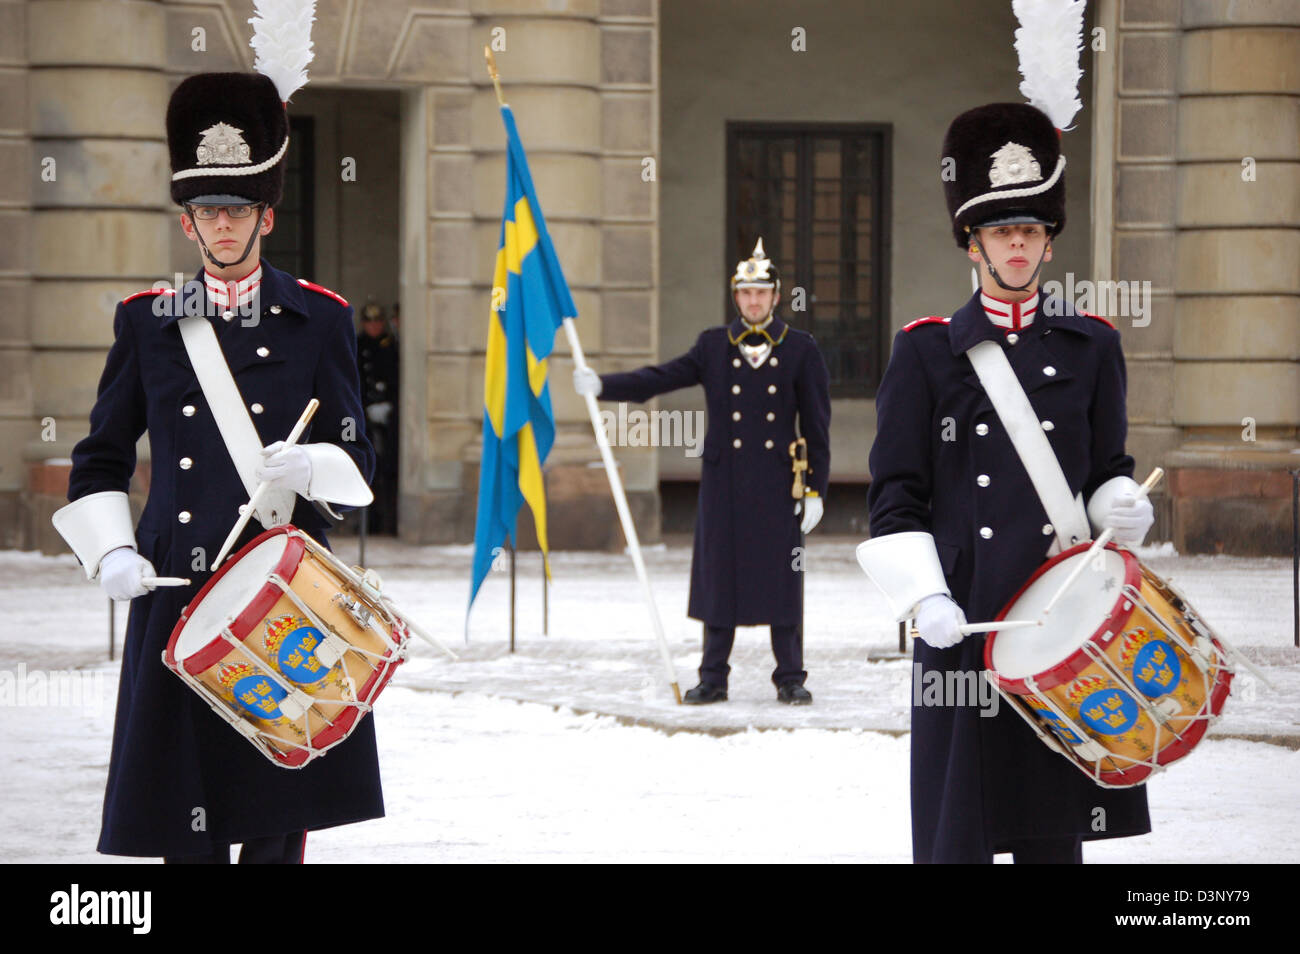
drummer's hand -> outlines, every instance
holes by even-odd
[[[920,639],[932,647],[938,649],[948,648],[959,644],[965,635],[958,628],[967,622],[964,612],[950,597],[944,594],[937,594],[924,598],[919,604],[915,624]]]
[[[142,583],[143,577],[157,575],[151,563],[140,555],[133,547],[124,546],[112,550],[101,559],[99,570],[99,582],[105,593],[113,600],[129,600],[146,594],[151,591]]]
[[[1103,529],[1113,529],[1113,541],[1128,546],[1135,546],[1141,544],[1154,521],[1153,506],[1145,495],[1140,497],[1129,490],[1116,495],[1109,511],[1103,516]]]
[[[255,475],[259,481],[264,481],[272,486],[290,489],[303,496],[307,496],[312,472],[310,459],[306,452],[299,445],[287,445],[281,440],[262,448],[262,463],[258,466]]]

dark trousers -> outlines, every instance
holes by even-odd
[[[306,831],[301,831],[287,834],[251,839],[242,844],[239,859],[239,864],[301,864],[304,860]],[[164,856],[164,864],[229,864],[231,845],[216,846],[211,853],[188,856]]]
[[[790,683],[804,684],[807,674],[803,669],[802,634],[797,626],[771,626],[771,646],[777,665],[771,680],[777,687]],[[735,637],[735,628],[713,627],[706,624],[704,628],[703,653],[699,674],[700,683],[726,688],[730,669],[728,661]]]
[[[1082,864],[1082,842],[1078,836],[1044,839],[1029,839],[1013,843],[1012,848],[1013,860],[1015,864]]]

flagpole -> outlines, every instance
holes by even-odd
[[[671,656],[645,567],[636,530],[630,513],[625,494],[605,431],[601,425],[595,396],[588,394],[584,397],[593,430],[610,485],[616,508],[647,606],[668,680],[678,705],[683,703]],[[576,367],[588,367],[572,315],[562,319]],[[506,106],[499,79],[499,75],[491,49],[485,45],[484,53],[500,106]]]
[[[678,704],[682,701],[671,656],[643,560],[638,537],[628,506],[624,490],[605,431],[601,425],[595,395],[585,393],[584,398],[603,463],[605,467],[621,524],[650,615],[667,676]],[[565,317],[563,323],[576,366],[580,368],[588,367],[572,317]]]

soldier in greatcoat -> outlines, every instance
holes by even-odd
[[[609,400],[643,402],[661,394],[698,384],[704,387],[708,414],[695,528],[688,615],[705,623],[699,685],[685,693],[686,703],[703,704],[725,700],[736,625],[768,625],[777,665],[772,677],[780,702],[807,705],[813,697],[804,686],[801,575],[803,571],[802,534],[810,533],[820,520],[828,486],[830,404],[827,366],[811,334],[791,327],[775,315],[781,291],[777,269],[764,252],[760,238],[753,255],[738,264],[730,282],[738,315],[729,324],[705,329],[689,352],[667,363],[630,372],[598,375],[586,367],[575,371],[575,389]],[[793,475],[790,448],[800,435],[806,441],[808,468],[803,499],[792,500]]]
[[[324,543],[325,520],[312,503],[367,504],[374,455],[365,435],[351,307],[336,293],[279,271],[260,258],[261,238],[270,232],[282,190],[289,128],[282,96],[271,79],[257,73],[196,75],[180,83],[166,115],[174,200],[183,207],[181,225],[204,266],[185,288],[132,294],[116,307],[113,342],[91,414],[89,435],[75,446],[68,504],[54,520],[87,571],[113,599],[131,599],[99,848],[109,854],[156,856],[179,863],[229,863],[231,844],[242,844],[241,862],[299,863],[303,856],[306,831],[383,816],[373,717],[365,719],[345,742],[298,771],[273,765],[162,663],[162,652],[183,608],[211,576],[210,566],[249,495],[213,414],[219,400],[201,388],[177,324],[185,316],[206,315],[245,408],[223,408],[249,416],[262,446],[256,475],[287,503],[284,512],[258,512],[234,547],[236,551],[267,526],[291,522]],[[126,492],[136,465],[136,441],[147,432],[151,456],[148,500],[134,528]],[[297,446],[282,443],[313,396],[322,404]],[[152,589],[146,580],[157,575],[190,578],[189,586]]]
[[[943,155],[955,163],[956,177],[945,185],[955,239],[979,269],[980,289],[950,316],[921,317],[899,331],[877,397],[878,433],[870,454],[870,526],[873,549],[863,568],[885,587],[892,603],[917,619],[913,685],[938,672],[951,687],[950,674],[980,674],[986,637],[957,629],[967,621],[990,621],[1048,556],[1110,526],[1118,543],[1139,544],[1152,522],[1152,509],[1131,478],[1135,461],[1126,452],[1126,376],[1119,332],[1105,320],[1077,312],[1069,302],[1041,295],[1037,279],[1065,222],[1064,164],[1057,131],[1047,116],[1029,104],[994,104],[963,113],[948,129]],[[913,692],[910,793],[915,862],[991,862],[995,853],[1012,851],[1016,861],[1079,862],[1082,841],[1142,834],[1150,830],[1145,789],[1105,790],[1041,742],[1012,708]],[[1067,528],[1054,525],[966,353],[984,340],[998,343],[1025,393],[1072,495]]]
[[[368,531],[378,534],[395,534],[397,530],[398,439],[399,352],[397,336],[385,320],[383,310],[377,303],[371,302],[362,309],[361,322],[357,343],[362,398],[367,422],[367,432],[377,456],[374,490],[375,500],[368,513]]]

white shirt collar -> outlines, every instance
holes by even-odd
[[[981,292],[980,299],[986,315],[993,324],[1009,331],[1019,330],[1033,323],[1040,295],[1036,292],[1030,298],[1018,303],[1002,301]]]
[[[246,305],[255,297],[262,278],[262,269],[260,263],[255,269],[243,278],[229,284],[205,271],[204,278],[208,296],[218,306],[231,307],[230,299],[233,291],[235,298],[234,305]]]

